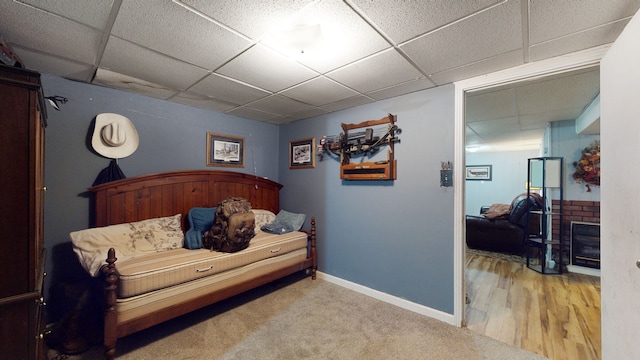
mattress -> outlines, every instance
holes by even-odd
[[[118,298],[127,298],[213,275],[259,261],[289,253],[294,250],[307,248],[307,233],[297,231],[285,234],[278,235],[261,232],[252,239],[248,248],[234,253],[227,253],[211,251],[207,249],[191,250],[183,248],[155,253],[116,262],[116,266],[120,276],[118,287]]]
[[[123,299],[118,299],[115,306],[117,314],[118,324],[144,316],[168,307],[188,302],[201,296],[225,289],[239,283],[253,279],[296,264],[302,264],[307,258],[307,249],[299,249],[288,253],[256,262],[237,268],[163,289],[145,293],[137,296]]]

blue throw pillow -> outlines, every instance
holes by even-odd
[[[188,217],[189,228],[185,234],[184,247],[188,249],[198,249],[202,248],[202,239],[205,231],[209,230],[213,224],[215,215],[216,207],[208,208],[201,208],[197,207],[189,210],[187,217]]]

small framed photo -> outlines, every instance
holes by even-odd
[[[244,167],[244,138],[208,132],[207,135],[207,166]]]
[[[315,168],[315,138],[307,138],[305,139],[296,140],[290,142],[289,149],[289,169]]]
[[[492,165],[466,165],[466,180],[477,180],[492,181]]]

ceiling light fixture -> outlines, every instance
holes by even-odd
[[[60,111],[60,109],[59,105],[62,104],[66,104],[68,101],[68,99],[64,97],[55,95],[57,96],[53,96],[45,97],[45,98],[48,102],[55,110]]]
[[[322,30],[320,24],[315,24],[311,25],[297,25],[289,29],[280,31],[274,31],[269,34],[282,49],[284,51],[295,56],[299,56],[310,52],[318,47],[323,41]]]
[[[483,151],[488,151],[492,148],[490,146],[486,145],[467,145],[465,149],[466,149],[466,152],[471,152],[471,153]]]

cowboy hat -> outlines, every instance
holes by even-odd
[[[124,116],[113,113],[103,113],[96,116],[95,126],[92,138],[92,146],[96,152],[108,158],[118,159],[126,157],[132,154],[137,149],[139,142],[139,138],[136,130],[132,122]]]

